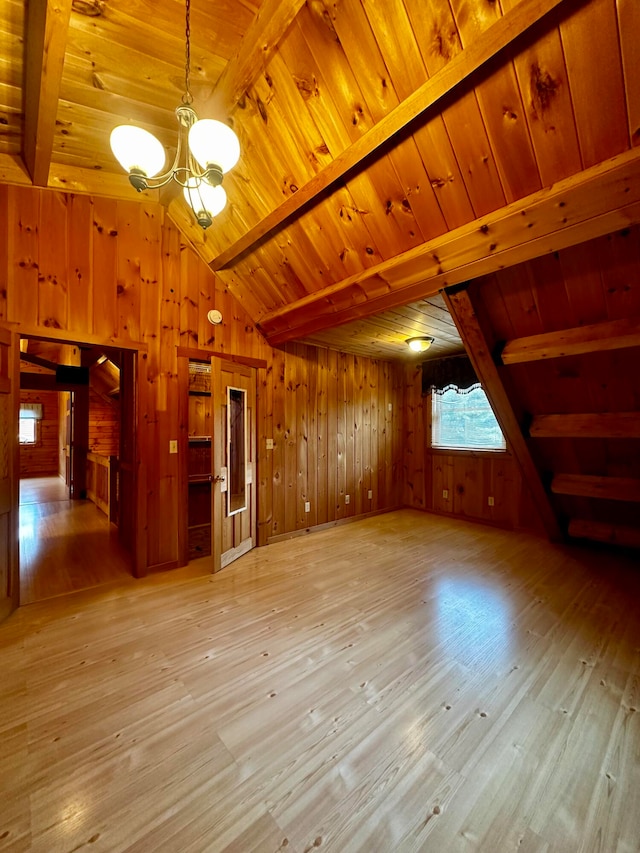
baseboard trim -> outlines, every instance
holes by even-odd
[[[163,572],[174,569],[179,568],[184,564],[177,560],[173,560],[164,563],[152,565],[145,568],[145,575]]]
[[[402,505],[389,507],[357,515],[339,519],[321,524],[289,532],[268,537],[266,545],[268,545],[313,533],[361,520],[373,517],[402,509]]]

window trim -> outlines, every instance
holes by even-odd
[[[512,456],[507,439],[494,412],[485,390],[480,382],[476,380],[473,384],[478,385],[484,393],[505,442],[505,448],[448,447],[441,445],[433,445],[433,397],[434,391],[447,389],[450,385],[460,390],[456,383],[448,383],[444,389],[437,389],[432,385],[426,398],[428,402],[427,411],[427,446],[430,452],[435,455],[451,455],[475,457],[503,455]]]

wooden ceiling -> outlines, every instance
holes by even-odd
[[[175,193],[160,198],[193,246],[244,305],[273,345],[298,338],[380,357],[404,356],[408,326],[434,327],[434,353],[460,350],[460,341],[434,296],[440,289],[640,222],[640,127],[640,5],[634,0],[461,0],[191,0],[192,90],[199,115],[229,121],[241,139],[242,159],[224,181],[230,203],[206,233],[201,231]],[[0,180],[126,198],[135,196],[109,149],[109,131],[119,123],[134,122],[154,132],[169,150],[176,140],[174,110],[182,96],[184,76],[184,5],[178,0],[51,0],[37,4],[3,0],[0,4]]]

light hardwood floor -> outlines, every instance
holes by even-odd
[[[119,544],[116,526],[110,524],[105,514],[89,501],[70,501],[62,478],[57,477],[24,478],[20,482],[20,580],[21,602],[26,604],[83,589],[109,583],[132,581],[129,557]]]
[[[404,510],[255,550],[213,577],[205,562],[117,587],[89,590],[22,608],[0,627],[0,850],[168,853],[305,853],[331,851],[531,853],[585,851],[629,853],[640,848],[640,575],[637,561],[605,552],[553,546],[533,537]]]

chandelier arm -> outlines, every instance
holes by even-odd
[[[174,177],[173,172],[170,173],[145,179],[147,189],[159,189],[167,185]]]
[[[178,136],[176,152],[171,166],[161,174],[152,178],[148,178],[147,181],[156,181],[152,188],[159,188],[168,184],[180,168],[185,168],[178,165],[180,161],[184,146],[189,152],[188,145],[188,141],[185,146],[185,134],[183,124],[178,115]]]

